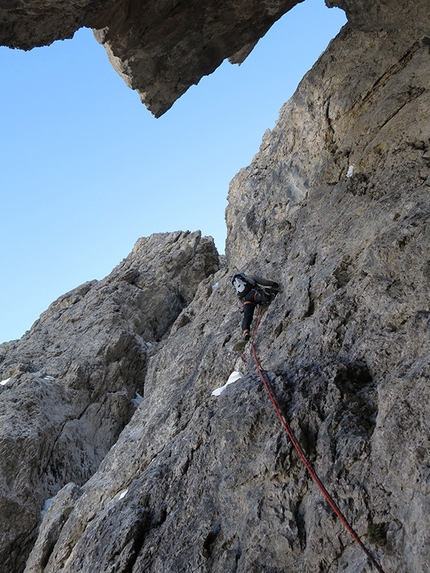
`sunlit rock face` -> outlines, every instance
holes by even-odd
[[[61,297],[51,305],[21,340],[0,345],[0,508],[2,531],[0,538],[0,560],[3,572],[16,573],[24,568],[26,557],[31,547],[44,503],[70,481],[82,485],[91,477],[133,414],[142,396],[149,357],[185,306],[190,303],[201,281],[218,270],[218,255],[212,239],[202,238],[200,233],[178,233],[154,234],[137,242],[131,254],[103,280],[89,282]]]
[[[369,573],[375,570],[327,506],[287,439],[261,384],[250,349],[240,338],[241,308],[229,280],[238,269],[276,279],[283,287],[262,318],[255,341],[256,352],[303,448],[326,486],[364,543],[382,564],[385,573],[428,573],[430,419],[430,256],[428,250],[430,234],[430,33],[425,1],[339,2],[350,20],[282,108],[275,129],[266,132],[251,165],[241,170],[231,182],[226,218],[228,233],[225,258],[220,262],[211,240],[194,233],[168,234],[139,241],[133,253],[102,283],[88,283],[56,302],[21,342],[0,346],[0,402],[6,417],[12,411],[14,420],[1,426],[10,438],[1,448],[7,462],[2,494],[10,503],[2,508],[5,573],[85,573],[244,572]],[[37,530],[48,476],[58,492]],[[81,440],[66,440],[63,419],[73,419]],[[94,449],[94,436],[103,437],[96,462],[86,463]],[[125,406],[133,399],[134,416],[128,421]],[[212,393],[239,372],[218,397]],[[87,405],[82,414],[75,414],[76,404]],[[84,361],[81,370],[73,368],[79,356]]]

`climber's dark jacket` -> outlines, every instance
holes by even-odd
[[[231,281],[243,305],[243,310],[242,331],[249,331],[253,318],[255,307],[259,304],[270,304],[279,289],[278,283],[255,275],[246,275],[243,273],[237,273],[232,277]]]

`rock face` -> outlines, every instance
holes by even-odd
[[[132,254],[104,282],[89,283],[56,302],[21,341],[1,346],[0,379],[12,376],[0,397],[4,414],[2,452],[2,515],[6,535],[2,535],[4,572],[16,573],[25,567],[26,573],[250,572],[367,573],[375,570],[330,510],[287,439],[262,386],[249,349],[240,339],[241,310],[228,278],[239,269],[279,280],[283,289],[264,314],[255,341],[255,349],[298,438],[326,486],[365,544],[377,557],[386,573],[425,573],[429,571],[430,489],[430,370],[429,245],[430,227],[430,24],[425,1],[338,1],[351,19],[283,107],[276,127],[266,135],[251,165],[240,172],[231,183],[227,213],[226,265],[220,267],[212,242],[195,234],[169,234],[141,240]],[[44,500],[57,492],[39,528],[35,544],[37,519]],[[233,371],[243,374],[217,397],[211,391],[224,385]],[[129,422],[130,402],[137,390],[143,399]]]
[[[288,399],[291,415],[299,423],[309,450],[315,455],[319,469],[355,513],[356,527],[383,557],[384,571],[425,572],[428,566],[429,494],[429,337],[430,333],[428,253],[430,202],[430,112],[429,38],[421,33],[423,20],[413,33],[410,21],[403,32],[369,31],[346,26],[305,79],[292,99],[283,107],[276,129],[267,133],[253,163],[238,174],[231,184],[227,214],[228,233],[227,256],[232,269],[242,268],[272,275],[282,282],[285,291],[267,315],[260,351],[274,378],[291,383]],[[305,515],[302,567],[283,561],[287,571],[362,571],[350,547],[348,555],[338,548],[325,556],[323,531],[332,528]],[[302,500],[299,487],[293,498]],[[421,523],[422,534],[414,524]]]
[[[211,73],[228,57],[232,63],[241,63],[251,51],[255,45],[277,19],[301,0],[205,0],[200,2],[197,10],[195,4],[188,1],[176,2],[158,0],[147,4],[131,0],[129,9],[121,20],[112,19],[103,30],[96,32],[96,37],[105,47],[113,66],[133,89],[137,90],[143,103],[158,117],[167,111],[176,100],[193,84],[197,84],[202,77]]]
[[[327,7],[338,7],[345,10],[349,23],[355,27],[368,31],[377,31],[403,32],[408,28],[414,35],[418,30],[427,33],[428,28],[428,6],[426,0],[418,0],[414,2],[399,0],[325,0]]]
[[[218,255],[211,239],[201,238],[200,233],[173,233],[152,236],[137,242],[132,253],[104,280],[89,282],[60,298],[47,310],[20,341],[0,346],[0,380],[8,380],[0,389],[0,447],[2,463],[0,469],[0,513],[4,530],[0,538],[0,558],[3,572],[21,572],[30,548],[45,500],[52,497],[69,481],[81,486],[92,476],[137,407],[131,402],[142,394],[148,358],[181,311],[193,298],[199,283],[218,269]]]

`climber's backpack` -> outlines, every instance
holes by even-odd
[[[231,278],[231,282],[236,291],[239,298],[243,298],[249,292],[254,288],[256,288],[257,285],[255,281],[243,273],[237,273]]]

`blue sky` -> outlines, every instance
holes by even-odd
[[[229,182],[240,169],[250,163],[267,128],[273,128],[282,104],[290,98],[304,74],[309,70],[346,20],[342,10],[326,8],[323,0],[307,0],[297,6],[272,27],[241,66],[224,63],[220,68],[194,86],[160,119],[155,119],[109,64],[107,55],[88,29],[79,30],[72,39],[26,52],[0,47],[0,342],[21,337],[56,298],[88,280],[104,278],[129,252],[138,238],[156,232],[200,229],[204,235],[213,235],[219,251],[223,252],[226,233],[224,215]]]

